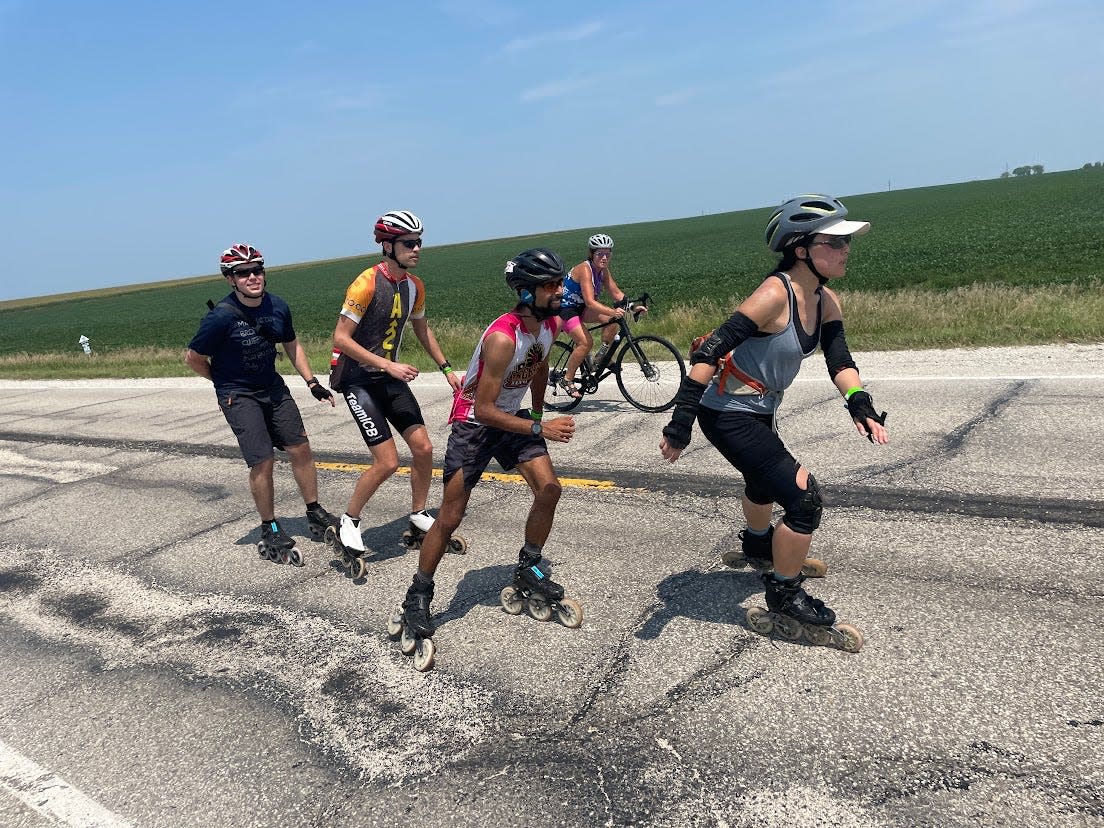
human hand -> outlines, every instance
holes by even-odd
[[[563,416],[548,420],[542,421],[542,436],[549,440],[566,443],[573,437],[575,430],[575,425],[574,418],[570,416]]]
[[[415,366],[391,361],[386,364],[385,372],[394,378],[408,383],[414,380],[419,374],[418,370]]]
[[[666,461],[673,464],[680,456],[685,447],[677,448],[665,436],[661,440],[659,446],[661,454]]]

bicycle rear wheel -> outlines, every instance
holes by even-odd
[[[671,408],[686,371],[684,360],[672,343],[658,336],[643,335],[626,342],[618,357],[617,383],[624,397],[638,409],[648,412],[661,412]]]
[[[568,411],[573,409],[581,403],[581,398],[573,398],[562,389],[559,384],[566,374],[567,362],[572,350],[570,346],[562,341],[557,340],[552,343],[550,351],[548,380],[544,395],[544,406],[546,410],[561,411]]]

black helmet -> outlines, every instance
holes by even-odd
[[[530,290],[534,287],[564,279],[567,273],[564,263],[556,253],[546,248],[535,248],[524,251],[506,263],[504,274],[507,285],[515,291]]]

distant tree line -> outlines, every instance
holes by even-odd
[[[1022,177],[1034,175],[1040,175],[1044,173],[1044,169],[1043,165],[1023,165],[1013,169],[1011,173],[1006,170],[1001,173],[1001,178],[1018,177]]]
[[[1103,163],[1099,161],[1095,162],[1087,162],[1083,165],[1082,170],[1098,169],[1104,167]]]

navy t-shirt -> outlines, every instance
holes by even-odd
[[[246,321],[227,309],[217,306],[203,318],[197,332],[188,346],[192,351],[210,358],[212,378],[216,392],[220,396],[231,392],[267,390],[277,387],[286,387],[282,378],[275,369],[276,352],[275,343],[261,334],[266,333],[274,342],[285,343],[296,339],[290,309],[286,302],[278,297],[266,292],[259,307],[251,308],[240,303],[233,292],[223,299],[242,309],[247,318],[255,319],[260,332]]]

